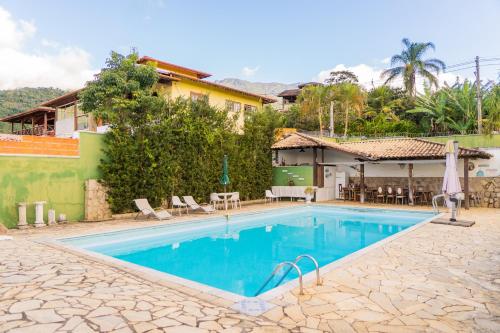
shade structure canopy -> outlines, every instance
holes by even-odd
[[[226,186],[230,184],[229,174],[228,169],[228,156],[226,155],[224,155],[223,162],[222,174],[219,180],[220,184],[224,186]]]

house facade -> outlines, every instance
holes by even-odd
[[[159,76],[159,81],[156,89],[159,94],[167,99],[173,99],[180,97],[194,99],[206,98],[209,104],[220,109],[227,109],[231,117],[236,116],[237,128],[243,127],[245,113],[252,112],[262,109],[265,104],[277,102],[274,99],[225,86],[206,80],[211,74],[145,56],[138,59],[139,64],[153,64],[157,69]],[[95,132],[102,132],[106,130],[106,126],[104,126],[90,114],[83,113],[79,107],[78,94],[83,89],[78,89],[43,103],[35,108],[18,114],[5,117],[0,121],[10,123],[12,134],[26,135],[72,137],[74,133],[83,130]]]

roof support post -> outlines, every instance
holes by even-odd
[[[364,203],[365,201],[365,178],[364,176],[365,166],[366,165],[362,164],[360,166],[360,203]]]
[[[14,134],[14,122],[12,122],[11,125],[11,133]]]
[[[409,163],[408,166],[408,201],[409,205],[413,206],[414,205],[413,190],[413,163]]]
[[[44,136],[47,135],[48,125],[47,113],[45,111],[44,116],[43,134]]]
[[[318,177],[317,155],[317,148],[313,148],[313,186],[317,186]]]
[[[77,109],[77,105],[75,101],[74,108],[74,131],[77,131],[78,130],[78,126]]]
[[[279,165],[279,151],[277,148],[274,152],[275,156],[276,165]]]
[[[34,130],[35,132],[35,125],[34,118],[32,115],[31,122],[32,126],[31,127],[31,135],[35,135]]]
[[[469,171],[468,169],[469,159],[470,158],[466,157],[464,159],[464,184],[465,208],[467,211],[470,207],[469,196]]]

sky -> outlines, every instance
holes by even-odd
[[[437,49],[426,57],[442,59],[448,65],[470,62],[478,55],[482,58],[481,78],[497,80],[500,67],[500,0],[412,0],[343,1],[255,0],[240,1],[144,0],[72,0],[0,0],[0,89],[23,87],[53,86],[65,89],[79,88],[102,68],[111,50],[126,54],[134,47],[141,54],[214,74],[211,79],[238,78],[254,81],[291,83],[324,80],[332,69],[350,69],[357,74],[364,85],[381,83],[380,72],[389,66],[389,57],[402,51],[401,39],[406,37],[413,41],[434,43]],[[473,68],[442,74],[439,81],[455,82],[457,74],[461,79],[474,77]]]

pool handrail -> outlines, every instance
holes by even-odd
[[[267,285],[281,268],[287,265],[291,266],[290,270],[286,273],[284,274],[288,274],[288,273],[293,267],[298,272],[299,278],[299,294],[303,296],[303,288],[302,273],[299,267],[294,263],[289,261],[285,261],[278,264],[273,271],[269,277],[261,287],[255,294],[255,296],[258,296]]]
[[[297,256],[294,262],[296,265],[304,258],[310,259],[313,263],[315,265],[316,279],[316,285],[320,285],[322,284],[320,276],[319,267],[318,263],[316,259],[310,255],[306,254],[301,255]],[[292,267],[291,266],[288,270],[282,277],[275,286],[276,287],[284,280],[290,271],[291,271]]]

